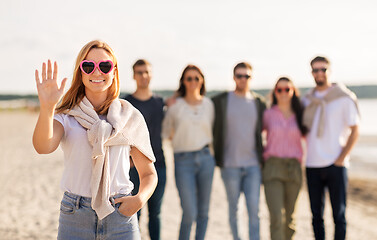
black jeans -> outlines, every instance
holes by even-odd
[[[333,216],[335,227],[335,233],[334,240],[344,240],[346,233],[346,222],[345,215],[346,205],[347,177],[347,169],[344,167],[340,167],[333,165],[332,166],[321,168],[306,168],[306,173],[311,209],[313,217],[312,222],[315,238],[317,240],[321,240],[325,239],[325,233],[323,216],[325,203],[325,189],[327,186],[333,211]]]

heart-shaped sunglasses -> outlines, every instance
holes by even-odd
[[[110,60],[103,60],[97,63],[96,63],[93,61],[83,60],[80,64],[80,69],[86,74],[91,74],[95,71],[96,67],[100,72],[104,74],[108,74],[114,67],[114,65],[112,61]]]

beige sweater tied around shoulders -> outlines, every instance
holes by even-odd
[[[305,97],[310,100],[310,104],[305,108],[303,118],[303,123],[309,130],[312,126],[315,114],[318,108],[320,108],[320,117],[318,126],[317,137],[322,137],[324,131],[325,119],[325,108],[326,104],[332,101],[342,97],[348,97],[352,99],[358,110],[357,98],[355,94],[345,86],[342,84],[333,84],[333,86],[325,96],[321,99],[314,96],[315,89],[311,90]]]
[[[89,142],[93,148],[92,157],[93,163],[92,170],[91,187],[92,201],[91,205],[97,214],[99,219],[103,219],[115,210],[110,202],[110,179],[109,156],[109,147],[117,145],[127,145],[136,147],[141,152],[149,159],[154,162],[155,158],[151,147],[149,133],[144,118],[141,113],[128,102],[120,99],[115,99],[110,105],[107,116],[107,121],[101,120],[88,99],[85,96],[82,101],[71,110],[66,111],[66,114],[73,116],[87,131],[88,138]]]

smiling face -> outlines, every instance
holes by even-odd
[[[81,72],[82,77],[82,81],[85,87],[85,95],[102,94],[106,93],[113,82],[114,78],[114,68],[107,74],[102,73],[99,69],[95,68],[95,70],[90,74],[86,74]],[[85,60],[89,61],[93,61],[96,63],[103,61],[109,60],[114,61],[110,55],[106,50],[99,48],[92,48],[86,56]]]

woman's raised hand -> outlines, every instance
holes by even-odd
[[[41,108],[47,108],[54,109],[56,105],[62,97],[64,92],[64,88],[67,80],[68,79],[64,77],[59,88],[57,80],[58,70],[58,66],[56,62],[54,62],[54,70],[50,60],[48,60],[47,67],[47,74],[46,71],[46,63],[43,63],[42,68],[42,72],[41,76],[43,81],[40,81],[39,74],[38,70],[35,71],[35,76],[39,99]]]

